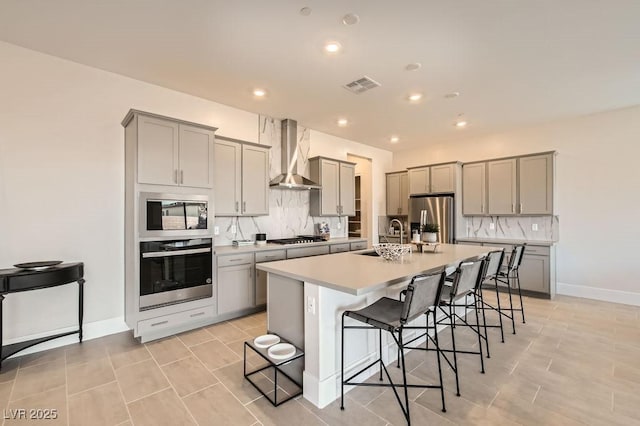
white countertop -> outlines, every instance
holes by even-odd
[[[414,253],[404,256],[399,261],[386,261],[380,257],[359,255],[364,251],[350,252],[270,262],[255,265],[258,269],[302,281],[309,282],[336,290],[356,295],[362,295],[390,285],[408,280],[415,275],[447,266],[454,266],[464,259],[486,254],[491,251],[500,248],[488,246],[476,246],[457,244],[443,244],[438,247],[438,252]]]
[[[278,250],[294,248],[337,244],[357,242],[366,242],[368,239],[353,237],[342,237],[340,238],[332,238],[327,241],[309,243],[299,244],[280,244],[268,243],[262,246],[253,244],[246,246],[235,246],[231,245],[221,246],[215,246],[214,250],[216,255],[234,254],[241,253],[248,253],[266,250]]]
[[[459,238],[456,238],[456,241],[465,242],[481,242],[501,244],[524,244],[544,246],[551,246],[557,243],[556,241],[544,240],[535,240],[513,239],[507,239],[484,237],[463,237]]]

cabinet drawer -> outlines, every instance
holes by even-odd
[[[253,259],[254,253],[244,253],[246,254],[226,255],[217,257],[217,263],[218,267],[221,267],[237,265],[253,263]]]
[[[458,241],[457,244],[465,245],[482,246],[483,244],[482,242],[472,241]]]
[[[550,252],[549,247],[545,246],[528,245],[528,243],[525,247],[524,251],[525,255],[531,254],[534,255],[538,255],[549,256]]]
[[[330,253],[337,253],[350,251],[350,245],[349,243],[346,243],[342,244],[334,244],[330,246]]]
[[[266,262],[286,259],[286,250],[272,250],[274,251],[256,252],[255,255],[255,259],[256,263]]]
[[[154,332],[165,329],[175,328],[188,323],[199,321],[214,317],[214,306],[206,306],[201,308],[189,310],[172,314],[162,316],[138,322],[138,334],[141,335]]]
[[[324,245],[322,246],[311,247],[297,248],[287,249],[287,259],[290,259],[303,257],[319,255],[329,254],[329,245]]]
[[[356,242],[350,243],[350,250],[354,251],[357,250],[363,250],[367,248],[367,242],[365,241],[361,242]]]

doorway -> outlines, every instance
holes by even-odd
[[[368,240],[370,246],[373,242],[371,238],[374,234],[372,229],[373,225],[372,214],[373,207],[372,190],[372,159],[351,154],[347,154],[347,160],[356,164],[355,169],[355,208],[356,212],[355,216],[348,217],[348,237],[360,237]]]

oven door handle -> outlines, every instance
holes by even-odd
[[[192,249],[171,251],[153,252],[142,253],[142,258],[150,258],[167,257],[187,255],[211,252],[211,248],[201,248],[197,249]]]

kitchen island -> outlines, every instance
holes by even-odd
[[[289,366],[288,374],[297,380],[303,379],[304,397],[318,407],[323,408],[339,396],[340,382],[340,357],[341,315],[346,309],[355,310],[372,303],[383,296],[396,298],[414,275],[455,266],[463,259],[487,254],[496,247],[442,244],[436,252],[413,253],[402,257],[396,261],[386,261],[368,252],[353,252],[264,263],[255,266],[268,273],[267,327],[269,332],[278,334],[304,350],[305,358]],[[377,331],[349,331],[345,338],[345,376],[377,358]],[[396,348],[391,339],[383,334],[383,358],[387,364],[396,359]],[[368,374],[374,374],[376,370],[372,367]],[[424,323],[424,317],[415,321]]]

